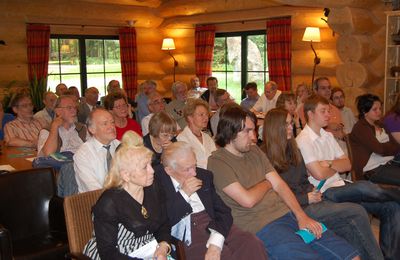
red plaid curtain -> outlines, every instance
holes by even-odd
[[[136,32],[135,28],[131,27],[127,27],[123,28],[120,28],[119,32],[120,52],[122,75],[123,86],[129,98],[134,99],[137,91],[137,53],[136,36]]]
[[[271,19],[267,21],[267,45],[268,53],[267,51],[268,61],[269,75],[269,79],[276,82],[278,85],[280,90],[289,91],[291,88],[291,34],[292,36],[291,27],[291,17],[286,17],[284,18]]]
[[[196,75],[200,78],[200,87],[206,87],[206,79],[212,75],[212,68],[213,54],[215,35],[215,26],[211,25],[207,25],[205,26],[196,26],[195,33],[195,57]]]
[[[28,71],[29,82],[35,79],[39,81],[47,78],[48,70],[49,53],[50,31],[50,26],[46,25],[28,24],[26,29],[27,45]]]

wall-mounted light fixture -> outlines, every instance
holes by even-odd
[[[164,38],[163,41],[161,50],[167,50],[169,55],[173,58],[174,63],[173,70],[173,82],[175,82],[175,70],[178,65],[178,63],[174,57],[171,53],[171,50],[175,50],[175,44],[173,39],[171,38]]]
[[[313,42],[319,42],[321,41],[320,34],[320,29],[317,27],[306,27],[302,40],[303,41],[309,41],[311,46],[312,51],[313,51],[315,56],[314,61],[313,71],[312,76],[312,80],[311,85],[313,84],[314,80],[315,73],[316,67],[321,61],[322,60],[318,57],[316,52],[313,46]]]

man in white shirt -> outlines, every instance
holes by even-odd
[[[265,82],[264,94],[260,97],[252,108],[251,111],[256,113],[257,112],[261,112],[265,114],[270,110],[276,107],[276,103],[279,96],[280,96],[281,92],[282,91],[278,90],[278,85],[274,81],[270,81],[266,83]]]
[[[233,102],[230,95],[226,90],[222,89],[218,89],[215,91],[214,98],[218,107],[218,109],[214,115],[210,118],[211,131],[212,131],[213,136],[215,136],[217,132],[217,128],[219,120],[220,112],[223,105]]]
[[[337,87],[336,87],[331,90],[331,97],[330,97],[332,104],[338,108],[341,114],[344,126],[344,130],[343,128],[345,134],[349,134],[357,121],[356,116],[355,118],[354,114],[350,108],[345,106],[345,96],[344,92],[341,88]]]
[[[200,87],[200,81],[198,77],[197,76],[193,76],[190,80],[190,89],[188,90],[187,97],[190,98],[200,98],[200,97],[207,89],[208,88],[204,88]]]
[[[151,113],[149,114],[143,118],[141,122],[142,132],[143,136],[147,135],[149,132],[149,124],[150,120],[153,116],[155,113],[160,112],[165,110],[165,102],[163,98],[159,93],[155,91],[149,95],[147,101],[148,105],[148,109]]]
[[[43,98],[43,103],[45,106],[42,110],[38,111],[33,117],[36,119],[44,121],[50,126],[51,123],[55,115],[54,110],[55,105],[57,98],[56,94],[50,91],[48,91],[44,93]]]
[[[73,158],[74,162],[75,177],[78,185],[78,189],[80,193],[97,189],[101,189],[103,186],[105,178],[111,166],[111,159],[114,155],[117,147],[120,143],[116,138],[116,131],[113,117],[110,112],[102,108],[98,108],[90,112],[87,123],[88,129],[92,137],[78,149]]]
[[[261,242],[253,235],[248,232],[243,232],[232,224],[232,218],[231,211],[217,194],[212,181],[213,178],[211,172],[196,167],[196,161],[194,153],[189,145],[184,142],[177,142],[168,146],[163,152],[162,159],[163,164],[155,168],[156,178],[164,188],[168,219],[172,227],[171,234],[178,239],[184,242],[185,251],[186,255],[195,260],[200,259],[266,259],[265,251]]]
[[[91,87],[85,90],[85,92],[84,96],[85,96],[84,102],[80,102],[80,104],[78,108],[78,121],[81,123],[86,124],[86,121],[89,114],[93,109],[97,107],[97,103],[99,96],[99,92],[97,88],[95,87]]]

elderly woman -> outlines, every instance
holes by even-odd
[[[142,146],[134,147],[122,144],[112,161],[112,166],[105,182],[105,190],[93,208],[94,236],[84,248],[84,254],[93,259],[111,260],[116,259],[165,259],[170,252],[170,227],[167,221],[166,209],[164,204],[164,200],[160,195],[160,190],[158,186],[153,184],[154,172],[151,166],[151,159],[152,153],[146,148]]]
[[[152,165],[153,167],[161,163],[161,159],[162,151],[169,145],[173,142],[176,142],[176,138],[177,126],[176,122],[167,112],[161,111],[162,112],[155,113],[150,120],[149,125],[149,134],[145,135],[143,139],[144,146],[150,149],[154,154],[152,161]]]
[[[29,147],[35,147],[37,146],[39,131],[47,125],[44,121],[38,120],[33,118],[33,104],[30,96],[24,93],[20,93],[15,96],[11,102],[11,106],[14,112],[18,116],[14,120],[6,124],[4,128],[4,138],[6,145],[10,146]]]
[[[209,107],[207,102],[201,99],[191,99],[187,101],[187,102],[183,112],[188,125],[184,129],[178,136],[177,139],[184,142],[188,143],[192,148],[196,156],[197,166],[204,169],[207,169],[208,158],[214,150],[217,150],[213,139],[206,133],[202,131],[206,129],[209,121]]]
[[[104,101],[104,105],[106,109],[110,111],[114,118],[115,122],[116,129],[117,135],[116,139],[120,140],[126,131],[131,130],[137,133],[141,136],[142,132],[139,124],[134,120],[128,117],[128,105],[126,97],[122,92],[114,92],[108,95],[107,95]]]
[[[382,103],[378,96],[370,94],[365,94],[357,97],[357,107],[359,114],[359,120],[354,126],[350,135],[350,143],[353,155],[353,167],[356,172],[357,176],[363,176],[373,182],[400,185],[400,165],[392,162],[394,156],[400,152],[400,146],[389,132],[388,134],[379,122],[382,116]]]

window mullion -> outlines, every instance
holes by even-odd
[[[80,59],[80,71],[81,89],[81,93],[84,93],[87,88],[87,69],[86,64],[87,66],[86,55],[86,39],[83,37],[82,37],[78,39],[79,43]]]

